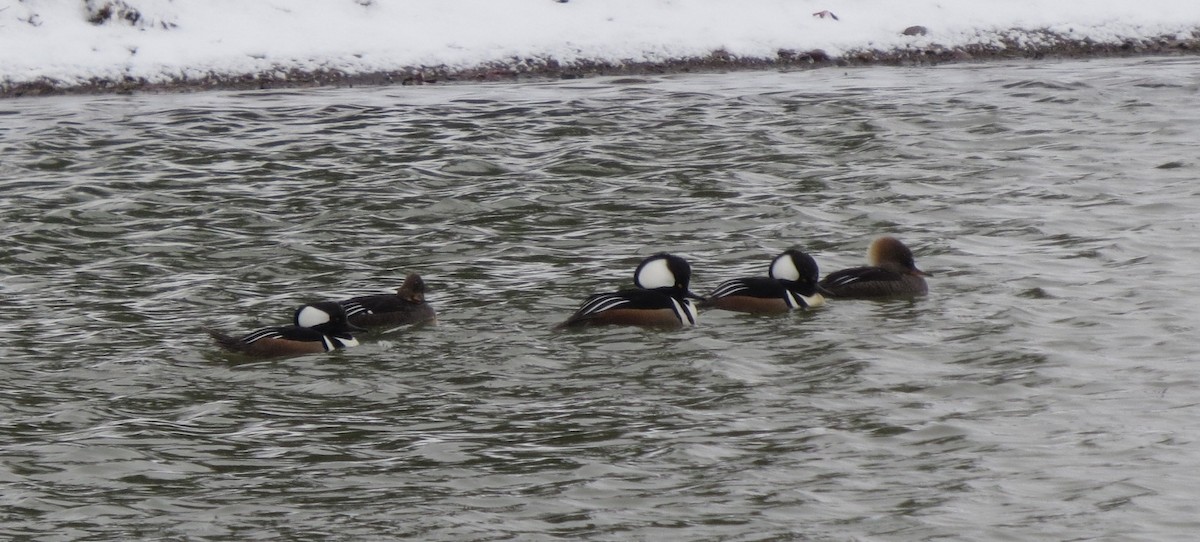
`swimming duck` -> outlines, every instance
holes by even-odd
[[[865,298],[924,295],[929,291],[924,277],[929,275],[916,267],[911,250],[895,237],[885,236],[873,241],[868,251],[869,266],[844,269],[828,274],[819,284],[831,297],[844,298]]]
[[[815,260],[809,255],[797,249],[788,249],[774,258],[769,267],[768,276],[733,279],[721,283],[699,306],[755,314],[775,314],[787,312],[791,310],[823,306],[825,300],[818,285],[819,271]]]
[[[380,294],[355,297],[338,302],[345,310],[348,320],[352,325],[364,327],[395,326],[436,321],[436,312],[425,300],[426,284],[418,274],[413,273],[408,275],[396,294]]]
[[[688,290],[692,268],[684,258],[666,253],[658,253],[643,260],[635,270],[634,279],[636,289],[628,289],[610,293],[595,294],[587,298],[579,309],[570,317],[555,328],[576,328],[597,325],[626,325],[650,327],[679,328],[696,325],[698,311],[689,299],[703,299]]]
[[[302,305],[294,314],[294,325],[259,329],[239,338],[214,330],[207,330],[211,337],[222,347],[231,351],[264,358],[325,352],[341,348],[357,346],[358,342],[350,333],[363,330],[350,324],[343,309],[338,303],[328,301]]]

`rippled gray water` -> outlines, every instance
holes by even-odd
[[[711,540],[1189,540],[1200,528],[1200,392],[1195,334],[1200,294],[1200,60],[1189,58],[681,76],[519,84],[0,100],[0,356],[1,536],[42,540],[162,539]],[[733,276],[762,274],[774,253],[801,244],[827,271],[859,264],[870,238],[887,233],[903,238],[932,277],[929,297],[911,301],[839,301],[820,310],[777,318],[705,311],[697,328],[672,333],[621,329],[551,332],[587,294],[627,286],[639,258],[662,249],[690,258],[697,292]],[[285,323],[304,300],[392,290],[410,270],[427,278],[440,324],[367,336],[356,350],[275,361],[248,362],[220,353],[200,330],[205,324],[237,332]]]

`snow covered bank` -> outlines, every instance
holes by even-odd
[[[78,92],[400,83],[499,79],[525,76],[554,77],[767,67],[790,67],[882,63],[925,63],[992,58],[1200,52],[1200,2],[1193,0],[1092,0],[1088,2],[1029,0],[629,0],[181,0],[0,0],[0,96]]]

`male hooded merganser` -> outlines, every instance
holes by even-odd
[[[690,266],[684,258],[661,252],[643,260],[635,270],[634,282],[638,289],[627,289],[612,293],[595,294],[587,298],[577,312],[556,328],[575,328],[593,325],[626,325],[674,328],[696,325],[697,310],[688,298],[703,299],[688,290],[691,272]]]
[[[426,285],[418,274],[413,273],[408,275],[402,285],[395,294],[384,294],[360,296],[338,302],[345,310],[348,320],[352,325],[365,327],[394,326],[432,321],[436,319],[435,311],[425,300]]]
[[[238,338],[213,330],[207,331],[219,345],[231,351],[258,357],[273,357],[325,352],[358,345],[358,341],[352,337],[351,332],[363,330],[348,323],[344,310],[338,303],[326,301],[304,305],[297,309],[294,316],[294,325],[290,326],[263,328]]]
[[[853,268],[836,271],[826,276],[819,284],[831,297],[844,298],[864,298],[925,295],[928,290],[924,277],[928,275],[916,267],[911,250],[894,237],[881,237],[872,242],[868,252],[868,259],[870,266]]]
[[[811,256],[797,249],[789,249],[774,258],[769,267],[769,276],[732,279],[722,283],[700,304],[701,308],[712,308],[758,314],[779,314],[795,309],[821,306],[826,302],[817,283],[819,276],[818,266]]]

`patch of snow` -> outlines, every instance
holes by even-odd
[[[822,50],[834,58],[853,51],[902,49],[935,45],[946,48],[977,44],[1000,46],[1008,39],[1035,46],[1046,31],[1073,39],[1112,44],[1164,36],[1195,39],[1200,25],[1200,0],[1092,0],[1085,2],[1030,0],[903,0],[505,0],[0,0],[0,84],[50,80],[69,86],[96,79],[142,78],[155,83],[182,77],[324,70],[356,74],[435,66],[466,69],[521,59],[553,60],[566,65],[580,61],[655,62],[703,56],[719,50],[739,58],[775,58],[780,50],[801,51]],[[928,29],[925,35],[904,35],[903,30],[916,24]],[[813,16],[822,10],[838,18]]]

